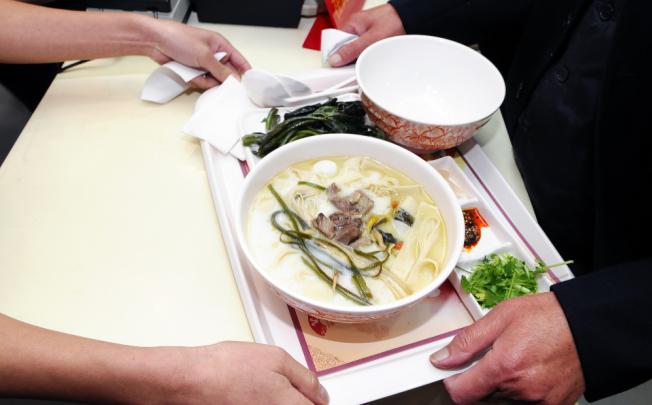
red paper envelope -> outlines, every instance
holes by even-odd
[[[318,15],[310,31],[303,44],[303,47],[309,49],[320,50],[321,40],[321,30],[329,28],[341,28],[349,17],[356,12],[360,11],[364,4],[364,0],[324,0],[328,15],[322,14]]]
[[[325,5],[327,9],[334,28],[341,28],[348,18],[353,14],[361,10],[364,4],[364,0],[325,0]]]

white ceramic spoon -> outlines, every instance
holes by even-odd
[[[262,69],[250,69],[242,76],[242,83],[246,91],[248,96],[253,102],[262,107],[282,106],[285,99],[292,97],[307,95],[312,93],[312,89],[305,84],[289,77],[275,75]]]
[[[297,80],[286,76],[276,75],[261,69],[251,69],[244,74],[242,78],[242,83],[246,91],[248,96],[253,102],[262,107],[266,107],[294,105],[323,98],[330,97],[350,92],[357,90],[357,86],[342,87],[355,81],[357,77],[353,76],[339,82],[320,92],[315,92],[303,82]]]
[[[347,93],[353,92],[358,90],[358,85],[354,85],[352,86],[338,88],[328,89],[323,91],[310,94],[305,96],[289,97],[284,99],[285,105],[292,105],[304,103],[310,101],[331,97]]]

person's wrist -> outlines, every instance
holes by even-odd
[[[125,13],[124,15],[127,31],[137,46],[137,53],[138,55],[151,57],[158,49],[159,45],[161,42],[160,24],[157,24],[158,20],[146,16],[130,13]]]
[[[170,389],[169,383],[174,379],[167,379],[167,372],[164,368],[165,362],[164,348],[152,347],[130,347],[115,356],[113,361],[115,366],[109,373],[114,375],[108,377],[107,381],[114,380],[115,386],[120,386],[121,390],[112,390],[116,397],[108,398],[110,402],[133,404],[140,404],[144,403],[153,404],[160,403],[162,399],[166,397]]]
[[[183,375],[176,375],[181,369],[177,352],[171,347],[139,347],[127,346],[113,352],[102,364],[101,383],[104,388],[97,387],[93,389],[94,393],[90,398],[102,402],[136,404],[181,403],[175,397]]]
[[[133,377],[139,379],[135,383],[139,387],[137,391],[133,393],[135,398],[139,398],[138,402],[155,404],[161,402],[161,398],[168,398],[170,403],[174,403],[175,394],[178,390],[179,379],[183,377],[180,372],[180,366],[179,355],[175,349],[171,347],[155,347],[151,348],[143,348],[142,359],[142,374]]]
[[[138,395],[141,403],[148,403],[152,404],[163,402],[170,404],[185,404],[192,391],[192,382],[196,379],[193,373],[192,352],[203,349],[199,347],[157,347],[146,349],[142,384],[143,389]]]

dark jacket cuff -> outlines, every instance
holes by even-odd
[[[650,291],[652,280],[652,258],[641,261],[616,266],[554,285],[551,289],[555,294],[562,307],[570,326],[582,367],[586,386],[585,398],[592,401],[629,389],[652,378],[652,346],[649,342],[652,337],[652,317],[649,312],[652,308],[652,295]]]
[[[438,30],[432,25],[436,19],[451,10],[452,8],[459,7],[462,1],[456,0],[427,1],[421,0],[392,0],[388,3],[394,7],[401,19],[407,34],[424,34],[435,35]]]

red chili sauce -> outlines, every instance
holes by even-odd
[[[469,209],[463,210],[464,223],[465,227],[464,240],[464,248],[468,251],[478,244],[481,237],[481,228],[489,226],[486,220],[482,217],[477,208],[473,208]]]

